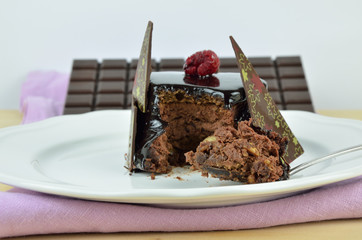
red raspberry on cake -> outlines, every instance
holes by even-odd
[[[212,75],[213,73],[217,73],[219,69],[220,63],[219,59],[215,52],[214,52],[210,50],[203,50],[205,51],[200,51],[195,53],[186,59],[186,61],[183,68],[184,68],[186,75],[205,77],[203,76]]]

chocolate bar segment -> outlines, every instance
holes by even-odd
[[[88,69],[86,70],[82,69],[80,70],[76,69],[78,70],[73,70],[71,74],[71,81],[96,81],[97,75],[97,71],[96,69],[92,70]]]
[[[219,58],[220,62],[220,69],[225,68],[238,68],[237,64],[237,60],[234,58]]]
[[[269,91],[270,96],[271,96],[277,106],[278,104],[281,105],[283,103],[280,92],[278,91]]]
[[[275,69],[273,66],[268,66],[270,67],[254,67],[254,68],[259,76],[263,79],[268,79],[272,78],[275,79],[277,77]]]
[[[126,81],[127,77],[127,71],[124,69],[101,69],[99,75],[99,81]]]
[[[97,94],[95,105],[96,108],[103,107],[113,107],[124,108],[125,102],[125,95],[121,93],[117,93],[113,94]]]
[[[311,99],[308,91],[288,91],[284,92],[284,98],[285,104],[305,104],[303,103],[309,104],[311,103]]]
[[[297,78],[295,79],[282,79],[280,80],[281,84],[281,90],[284,91],[308,91],[308,87],[305,78]]]
[[[277,57],[275,61],[275,62],[278,67],[283,66],[302,66],[302,62],[300,57],[298,56],[287,56],[283,57]]]
[[[125,93],[126,91],[126,81],[100,81],[98,84],[97,93]]]
[[[128,67],[128,63],[126,59],[104,59],[101,64],[101,69],[127,69]]]
[[[98,61],[95,59],[91,59],[87,60],[74,60],[73,63],[72,69],[97,69],[98,67]]]
[[[237,65],[237,60],[234,58],[219,58],[220,62],[219,72],[239,72],[238,66]]]
[[[305,78],[303,68],[300,66],[282,66],[278,68],[279,72],[279,77],[282,78]]]
[[[254,67],[254,68],[257,67],[273,67],[274,65],[273,61],[271,57],[252,57],[248,58],[251,63]]]
[[[68,94],[66,103],[65,107],[87,107],[92,108],[93,104],[93,94]]]
[[[286,105],[285,109],[288,110],[296,110],[307,111],[314,112],[314,109],[312,105],[310,104],[286,104]]]
[[[65,107],[63,114],[65,115],[72,114],[78,114],[87,113],[93,110],[89,107]]]
[[[165,59],[161,59],[159,65],[159,71],[183,71],[183,66],[185,62],[185,60],[181,58],[173,58],[175,59],[169,58],[163,58]]]
[[[236,68],[232,67],[225,67],[221,68],[220,66],[219,71],[220,72],[237,72],[240,71]]]
[[[72,81],[69,83],[68,90],[68,94],[92,94],[94,93],[95,85],[95,81]]]
[[[279,84],[277,79],[275,78],[273,79],[264,79],[267,83],[268,87],[268,91],[279,91]]]

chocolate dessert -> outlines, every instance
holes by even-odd
[[[187,162],[191,164],[193,169],[200,170],[206,177],[209,173],[213,176],[225,180],[231,180],[252,183],[271,182],[288,178],[288,166],[281,157],[284,155],[287,143],[286,137],[282,138],[279,134],[271,131],[266,131],[252,125],[252,119],[239,122],[237,128],[231,127],[222,127],[217,129],[214,134],[206,138],[200,143],[195,152],[191,151],[185,154]]]
[[[138,118],[139,128],[137,132],[134,162],[134,167],[145,171],[159,173],[166,173],[170,171],[172,166],[182,166],[186,163],[184,153],[195,150],[201,141],[214,133],[216,129],[223,127],[234,127],[240,121],[249,119],[248,109],[244,89],[238,73],[220,73],[210,76],[202,78],[187,76],[182,72],[158,72],[151,74],[148,99],[149,103],[145,114],[139,113]]]
[[[136,169],[154,173],[169,173],[173,166],[183,166],[189,163],[193,169],[202,171],[203,175],[209,174],[221,179],[253,183],[274,181],[287,178],[288,165],[280,158],[284,154],[287,143],[287,139],[272,131],[266,131],[260,128],[253,126],[250,117],[244,89],[238,73],[220,73],[205,77],[189,76],[182,72],[159,72],[151,74],[148,99],[149,103],[145,114],[138,113],[138,121],[140,125],[136,139],[136,145],[134,163]]]
[[[291,131],[266,88],[266,82],[261,80],[251,64],[232,37],[230,37],[240,72],[236,73],[218,73],[220,62],[216,54],[209,50],[199,51],[187,58],[184,67],[185,72],[151,72],[151,44],[153,24],[149,22],[145,35],[140,56],[137,67],[132,94],[130,141],[128,159],[128,167],[131,172],[138,170],[154,173],[169,173],[173,166],[182,166],[186,164],[191,164],[193,169],[200,170],[205,175],[209,174],[224,179],[252,183],[269,182],[288,178],[288,164],[303,153],[303,149]]]

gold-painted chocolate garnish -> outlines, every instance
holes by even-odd
[[[150,79],[151,69],[151,46],[152,38],[153,22],[149,21],[145,34],[140,55],[137,66],[132,95],[135,102],[138,107],[143,113],[146,111],[147,99],[147,93]]]
[[[250,114],[253,120],[254,125],[267,130],[272,130],[278,133],[283,137],[288,137],[288,145],[287,150],[283,158],[289,163],[301,155],[304,151],[297,139],[294,135],[277,107],[275,103],[254,69],[252,65],[242,51],[232,36],[230,36],[231,42],[234,50],[244,86],[249,108]]]

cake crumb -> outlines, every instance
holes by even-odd
[[[150,178],[151,176],[151,180],[155,180],[155,178],[156,178],[154,173],[151,173]]]
[[[180,181],[184,181],[184,179],[182,177],[178,176],[175,177],[175,178]]]

